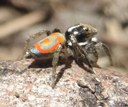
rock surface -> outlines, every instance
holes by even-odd
[[[128,73],[126,72],[119,72],[103,69],[101,69],[95,68],[96,74],[91,74],[85,71],[74,63],[73,62],[72,67],[66,70],[54,89],[52,89],[50,85],[51,83],[51,72],[52,68],[51,67],[41,68],[37,67],[33,68],[29,68],[27,67],[31,65],[32,61],[33,60],[23,60],[19,61],[1,61],[0,64],[0,107],[128,107]],[[57,71],[58,73],[63,67],[63,65],[59,65],[61,66],[58,66]]]

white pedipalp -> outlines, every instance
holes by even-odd
[[[99,40],[95,37],[94,36],[91,40],[91,41],[96,42]]]
[[[86,42],[82,42],[78,43],[80,46],[84,46],[88,44],[87,40]]]
[[[71,46],[72,46],[72,44],[69,40],[68,45]]]

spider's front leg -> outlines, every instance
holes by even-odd
[[[99,49],[100,48],[104,50],[108,57],[110,62],[110,65],[113,65],[112,61],[112,57],[111,56],[110,51],[107,45],[101,42],[99,42],[95,45],[96,49]]]
[[[83,63],[87,64],[89,66],[88,71],[94,73],[96,72],[93,70],[93,67],[91,63],[89,57],[88,59],[87,54],[85,50],[82,50],[84,49],[80,46],[78,45],[80,44],[75,43],[77,44],[73,44],[76,46],[73,46],[75,51],[75,59],[78,60],[78,63],[84,70],[85,68]]]
[[[55,87],[56,81],[56,69],[59,59],[60,53],[62,49],[62,46],[60,44],[58,48],[55,52],[54,55],[52,62],[53,69],[52,72],[52,85],[51,85],[53,89]]]
[[[72,49],[74,52],[74,57],[78,64],[82,66],[84,69],[85,67],[84,68],[83,63],[87,64],[89,67],[89,69],[88,70],[93,73],[95,73],[95,71],[94,71],[91,63],[87,56],[86,50],[85,52],[82,47],[83,46],[79,46],[79,44],[76,38],[72,35],[70,35],[70,41],[72,45]]]
[[[82,48],[82,47],[78,45],[80,49],[82,54],[83,54],[83,57],[82,62],[88,65],[89,67],[89,71],[95,74],[96,74],[95,70],[93,68],[93,64],[92,64],[90,59],[89,59],[87,55],[89,54]]]
[[[87,52],[87,56],[90,61],[92,65],[92,66],[100,68],[98,64],[97,65],[98,57],[99,57],[98,54],[96,46],[95,47],[96,43],[92,41],[87,44],[88,45],[83,46],[83,49]]]

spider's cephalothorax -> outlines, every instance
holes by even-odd
[[[66,37],[68,41],[67,41],[69,48],[70,48],[75,52],[73,53],[78,53],[77,52],[76,46],[72,46],[75,44],[76,44],[84,51],[86,55],[84,56],[88,57],[85,59],[89,59],[88,60],[92,67],[93,66],[99,66],[97,65],[98,55],[98,50],[100,49],[104,49],[106,54],[108,55],[111,65],[112,65],[112,61],[111,56],[109,50],[109,48],[107,47],[108,46],[98,40],[95,36],[96,33],[97,35],[97,29],[90,25],[86,24],[78,24],[76,25],[75,25],[69,28],[68,29],[65,34]],[[77,54],[73,55],[75,56]]]
[[[74,38],[76,38],[78,42],[85,42],[89,37],[90,39],[93,35],[97,34],[97,29],[92,26],[88,24],[79,24],[72,26],[70,28],[69,27],[65,33],[66,39],[69,40],[70,40],[70,39],[72,35],[76,37]]]

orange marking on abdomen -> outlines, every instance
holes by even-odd
[[[65,42],[64,37],[61,33],[56,32],[54,33],[53,33],[49,36],[57,36],[57,38],[58,42],[63,44],[64,40]]]
[[[56,50],[60,44],[61,44],[65,43],[65,39],[63,35],[60,33],[53,33],[46,38],[42,40],[42,41],[35,44],[34,45],[37,50],[41,53],[46,53],[44,54],[49,53],[50,53]],[[46,47],[46,49],[44,48],[43,50],[43,45],[45,47],[46,44],[48,48],[48,46],[49,46],[48,50]]]
[[[49,44],[50,42],[51,41],[47,38],[43,40],[42,43],[45,44]]]
[[[58,36],[57,39],[59,42],[59,43],[63,43],[63,38],[60,36]]]

